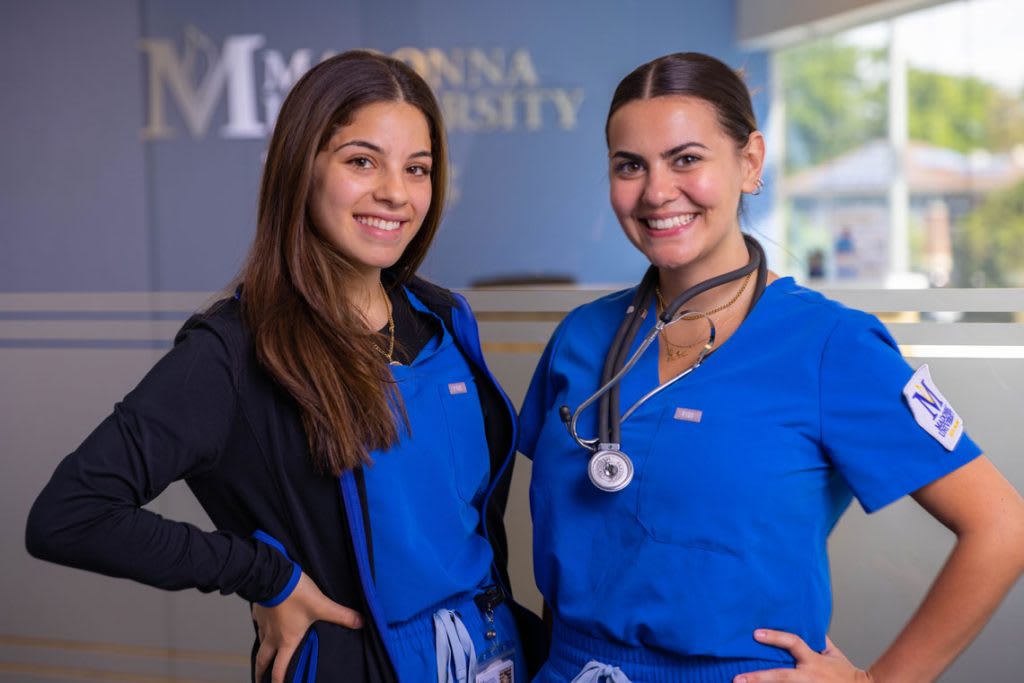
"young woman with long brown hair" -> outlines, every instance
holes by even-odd
[[[38,557],[166,588],[234,593],[251,602],[257,637],[253,652],[253,679],[274,681],[441,681],[512,668],[519,681],[527,676],[520,629],[533,636],[531,615],[510,601],[503,513],[511,473],[515,432],[513,408],[484,363],[474,320],[464,299],[414,276],[438,228],[446,189],[447,149],[441,114],[427,84],[403,63],[371,52],[353,51],[326,60],[301,77],[282,106],[270,143],[261,186],[256,237],[233,294],[187,322],[171,350],[78,449],[63,461],[31,510],[27,546]],[[211,532],[162,518],[142,508],[172,482],[184,478],[218,529]]]

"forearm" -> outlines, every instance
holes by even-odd
[[[990,530],[983,533],[961,536],[945,565],[937,577],[917,611],[890,647],[869,669],[875,683],[909,683],[934,681],[973,640],[1020,576],[1024,559],[1020,550],[1021,542],[1014,543]],[[1019,529],[1010,539],[1022,536]]]
[[[203,591],[237,592],[247,599],[260,600],[276,593],[289,576],[292,565],[278,551],[255,540],[223,531],[207,532],[186,523],[166,519],[127,500],[119,499],[108,490],[99,490],[85,485],[71,474],[75,469],[69,463],[59,468],[32,508],[26,527],[26,542],[29,553],[38,558],[115,577],[128,578],[162,589],[198,588]]]
[[[250,537],[251,528],[207,532],[189,524],[167,519],[143,508],[173,482],[214,471],[227,447],[236,414],[235,365],[229,347],[209,329],[194,329],[163,357],[113,411],[56,470],[34,504],[27,520],[26,545],[35,557],[113,576],[129,578],[163,589],[193,588],[239,594],[249,600],[264,600],[276,594],[289,581],[293,565],[276,550]]]
[[[198,470],[208,461],[200,455],[209,449],[176,438],[188,430],[164,428],[170,417],[148,418],[122,403],[55,471],[33,505],[26,524],[26,545],[30,553],[38,558],[117,577],[128,578],[162,589],[198,588],[203,591],[235,592],[250,600],[261,600],[275,594],[288,580],[292,565],[276,551],[249,537],[244,529],[238,534],[225,531],[206,532],[186,523],[169,520],[142,507],[172,482]]]

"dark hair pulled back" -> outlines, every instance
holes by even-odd
[[[609,124],[613,115],[623,106],[632,101],[672,95],[694,96],[709,103],[715,108],[721,126],[740,148],[747,144],[750,134],[758,129],[749,92],[739,73],[714,57],[696,52],[666,54],[640,66],[620,81],[614,93],[607,117],[605,130],[607,143]]]

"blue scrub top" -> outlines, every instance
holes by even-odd
[[[388,624],[400,623],[438,604],[487,585],[493,556],[491,546],[480,533],[481,505],[489,478],[490,463],[481,406],[470,366],[444,325],[438,322],[443,334],[432,338],[409,366],[390,366],[409,419],[410,431],[400,425],[399,443],[387,451],[372,453],[373,464],[364,469],[373,548],[375,582],[382,609]],[[408,299],[417,310],[434,315],[407,289]]]
[[[772,283],[739,329],[693,373],[647,402],[622,427],[622,447],[636,465],[635,479],[623,492],[607,493],[594,488],[587,477],[588,452],[572,441],[557,411],[560,405],[577,406],[595,391],[611,340],[634,290],[614,294],[574,310],[561,324],[544,352],[521,410],[521,451],[533,459],[531,491],[537,585],[559,619],[578,631],[623,645],[652,648],[678,654],[793,661],[787,652],[755,643],[754,628],[769,627],[795,632],[817,650],[823,649],[832,607],[826,539],[854,495],[869,513],[965,464],[981,452],[965,434],[951,453],[917,424],[901,392],[913,373],[882,324],[873,316],[841,306],[785,277]],[[620,404],[624,410],[658,383],[657,353],[651,349],[623,379]],[[596,435],[598,410],[592,406],[578,420],[581,437]],[[654,324],[653,307],[633,347]]]

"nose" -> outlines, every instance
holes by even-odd
[[[374,193],[375,199],[390,206],[402,206],[408,201],[409,196],[406,184],[405,166],[398,168],[388,168],[383,170]]]
[[[681,193],[674,176],[669,170],[661,168],[654,164],[647,174],[643,194],[643,201],[650,206],[661,206],[679,197]]]

